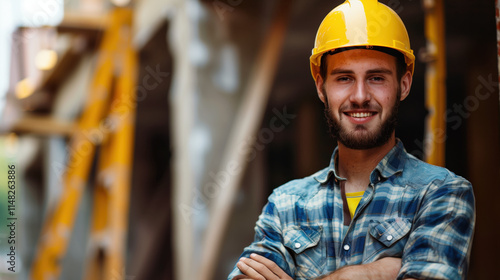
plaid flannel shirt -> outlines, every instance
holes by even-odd
[[[311,279],[334,271],[344,266],[369,263],[385,257],[402,257],[402,266],[397,278],[438,279],[466,279],[475,220],[474,199],[471,183],[443,168],[426,164],[406,152],[399,139],[396,146],[384,157],[371,174],[369,186],[365,192],[348,227],[344,225],[343,202],[339,185],[345,179],[338,176],[334,168],[337,149],[333,153],[330,166],[308,177],[290,182],[274,190],[256,224],[254,242],[246,248],[241,256],[248,257],[252,253],[257,253],[275,262],[295,280]],[[243,273],[235,266],[228,280]]]

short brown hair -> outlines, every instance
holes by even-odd
[[[403,76],[407,71],[407,67],[404,55],[400,52],[396,50],[390,48],[374,46],[356,46],[352,47],[340,48],[335,50],[331,50],[323,54],[321,58],[320,71],[320,75],[324,81],[326,79],[327,71],[327,56],[353,49],[370,49],[380,51],[396,57],[396,64],[397,78],[399,82]]]

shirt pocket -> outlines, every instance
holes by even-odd
[[[371,262],[384,257],[402,257],[403,250],[408,238],[408,234],[412,226],[412,223],[410,219],[401,218],[397,218],[392,218],[381,221],[372,220],[369,225],[367,238],[365,244],[365,248],[363,260],[363,263]]]
[[[284,245],[292,255],[292,256],[295,261],[296,271],[294,279],[309,279],[317,277],[321,275],[324,269],[326,262],[326,246],[321,242],[322,230],[322,226],[302,225],[300,226],[291,226],[287,227],[284,233]]]

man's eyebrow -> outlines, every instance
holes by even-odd
[[[333,69],[330,74],[330,75],[343,74],[352,74],[355,72],[353,71],[348,69],[338,68],[337,69]]]
[[[371,69],[366,72],[368,74],[375,74],[373,73],[380,74],[387,74],[392,75],[393,73],[390,69],[384,68],[378,68],[374,69]]]
[[[384,68],[374,68],[376,69],[371,69],[366,71],[366,74],[387,74],[392,75],[393,73],[390,69]],[[336,68],[338,69],[333,69],[330,74],[330,75],[345,74],[354,74],[354,71],[348,69],[340,68]]]

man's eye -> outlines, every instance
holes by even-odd
[[[350,81],[351,79],[348,77],[339,77],[338,76],[337,81],[342,82]]]
[[[380,82],[385,80],[383,77],[379,76],[374,76],[376,77],[372,77],[369,79],[376,82]]]

